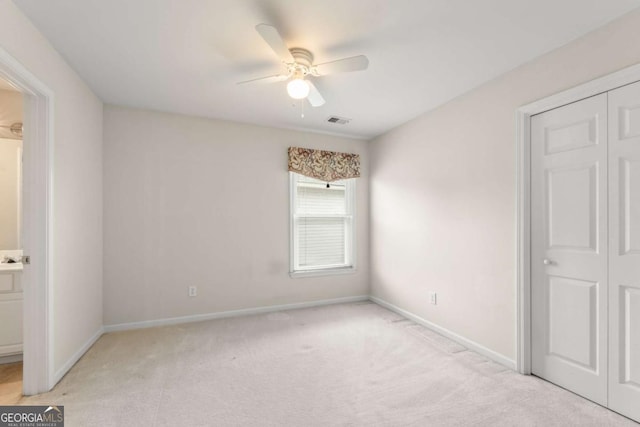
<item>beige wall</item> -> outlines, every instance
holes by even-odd
[[[373,294],[511,358],[515,356],[515,175],[514,110],[524,104],[640,61],[640,11],[632,13],[556,51],[550,53],[384,135],[371,143],[371,227],[367,223],[368,205],[367,142],[166,114],[107,107],[104,116],[104,216],[104,302],[103,297],[103,236],[102,103],[10,1],[0,2],[0,45],[55,92],[54,200],[53,249],[55,370],[62,366],[104,324],[111,324],[260,306],[366,294],[369,283],[368,229],[372,237],[370,256]],[[285,149],[290,145],[359,152],[364,158],[364,174],[358,185],[358,271],[357,275],[299,279],[288,278],[288,193]],[[189,299],[185,288],[191,284],[199,287],[199,297]],[[438,306],[427,304],[430,289],[439,293]]]
[[[0,125],[5,126],[0,129],[0,250],[13,250],[22,249],[20,242],[19,217],[20,213],[20,187],[19,183],[21,168],[21,163],[18,156],[21,152],[21,140],[16,139],[9,128],[13,123],[22,122],[23,99],[21,93],[10,90],[1,90],[3,84],[8,85],[4,81],[0,81]]]
[[[368,294],[368,185],[367,142],[363,141],[169,114],[107,106],[104,117],[105,186],[104,324],[108,325],[238,309]],[[350,275],[292,279],[288,276],[289,262],[289,205],[287,159],[287,146],[298,146],[360,153],[363,161],[363,175],[357,183],[357,273]],[[189,299],[186,288],[191,285],[198,287],[198,296]]]
[[[15,139],[18,137],[11,131],[11,125],[23,122],[23,97],[22,93],[16,91],[5,81],[0,78],[0,127],[0,138]]]
[[[53,325],[54,370],[58,371],[101,327],[102,321],[102,103],[11,1],[0,1],[0,47],[4,49],[55,93],[54,107],[53,188],[53,211],[54,221],[52,225],[53,269]]]
[[[634,11],[596,31],[498,78],[374,140],[371,145],[371,258],[372,294],[476,342],[511,359],[515,359],[516,321],[516,295],[515,272],[516,248],[516,191],[515,110],[520,106],[568,88],[640,62],[640,11]],[[438,306],[429,305],[428,291],[438,291]]]
[[[20,166],[19,157],[21,153],[22,140],[0,138],[0,250],[14,250],[21,249],[19,241],[19,182]]]

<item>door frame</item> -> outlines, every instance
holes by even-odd
[[[54,93],[16,59],[0,46],[0,76],[19,90],[24,95],[24,117],[23,122],[27,124],[23,138],[22,234],[21,239],[22,247],[31,258],[31,263],[25,266],[22,274],[23,292],[23,394],[30,395],[49,391],[54,386],[53,351],[53,288],[52,261],[53,187]]]
[[[516,144],[517,162],[516,166],[517,174],[517,213],[516,248],[517,252],[516,283],[517,304],[516,309],[517,316],[516,341],[516,365],[517,371],[523,374],[531,374],[531,234],[531,155],[530,122],[532,116],[559,107],[624,86],[635,82],[640,81],[640,63],[544,98],[520,107],[516,111]]]

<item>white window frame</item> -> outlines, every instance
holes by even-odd
[[[304,176],[293,172],[289,172],[290,178],[290,187],[289,191],[290,197],[290,267],[289,273],[291,278],[302,277],[309,277],[331,275],[348,274],[356,272],[356,217],[355,213],[356,209],[356,179],[349,179],[345,180],[346,217],[345,250],[345,264],[316,267],[299,267],[297,251],[298,247],[298,231],[296,225],[296,219],[302,216],[296,215],[296,200],[297,194],[296,189],[299,178]]]

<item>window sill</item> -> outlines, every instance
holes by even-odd
[[[342,267],[340,268],[332,268],[313,270],[301,270],[290,272],[289,274],[291,278],[321,277],[322,276],[344,275],[356,273],[356,267]]]

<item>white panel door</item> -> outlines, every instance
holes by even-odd
[[[534,116],[531,120],[531,215],[532,227],[531,266],[532,326],[532,373],[603,405],[607,405],[607,254],[607,94],[602,94]]]
[[[610,357],[609,382],[609,408],[640,421],[640,82],[609,92],[609,169],[610,256],[609,267],[610,300],[609,319],[610,324],[609,335]]]

